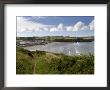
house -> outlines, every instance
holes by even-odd
[[[35,40],[18,40],[16,41],[17,43],[16,42],[17,46],[27,46],[38,45],[42,45],[47,44],[45,40],[46,39],[37,39]]]

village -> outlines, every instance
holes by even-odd
[[[37,40],[16,40],[16,45],[19,46],[27,46],[40,45],[44,45],[48,43],[49,42],[47,42],[43,39],[39,39]]]
[[[47,36],[43,37],[17,37],[16,42],[16,46],[20,46],[23,47],[28,46],[39,45],[43,45],[47,44],[51,42],[89,42],[94,41],[94,37],[91,36],[87,37],[72,37],[66,36],[68,37],[60,36]]]

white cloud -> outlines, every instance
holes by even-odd
[[[66,26],[63,25],[63,23],[58,24],[56,27],[55,25],[52,27],[50,27],[50,32],[61,31],[62,31],[66,30]]]
[[[68,31],[73,31],[73,27],[71,26],[67,26],[66,29]]]
[[[82,28],[83,26],[84,28],[84,23],[80,21],[78,22],[74,25],[74,28],[77,30],[81,30]]]
[[[22,17],[17,17],[17,32],[18,32],[31,31],[29,32],[34,31],[48,30],[49,27],[52,27],[52,25],[45,25],[40,23],[29,21],[25,19]]]
[[[57,28],[59,30],[63,30],[63,28],[64,28],[62,23],[60,23]]]
[[[46,32],[47,31],[50,29],[45,27],[43,28]]]
[[[89,30],[89,27],[88,26],[84,26],[80,29],[83,30]]]
[[[64,25],[61,23],[56,26],[54,25],[52,28],[51,26],[49,30],[50,32],[63,31],[64,29]]]
[[[94,19],[89,25],[90,30],[94,30]]]
[[[80,21],[76,23],[73,27],[73,31],[86,30],[88,29],[88,26],[84,25],[86,24]]]
[[[87,26],[84,22],[80,21],[75,24],[76,25],[70,26],[66,26],[62,23],[60,23],[57,25],[46,25],[39,23],[30,21],[22,17],[17,17],[17,32],[26,32],[24,31],[29,32],[44,31],[56,32],[57,31],[65,31],[63,30],[68,31],[73,31],[88,30],[94,30],[94,21],[95,20],[91,21],[91,24],[90,22]],[[32,17],[35,18],[46,18],[44,17]]]
[[[67,28],[69,32],[70,29],[70,31],[74,31],[85,30],[94,30],[94,21],[95,20],[91,21],[92,22],[88,24],[90,25],[84,25],[86,24],[80,21],[76,23],[73,27],[74,28],[70,27]]]
[[[85,30],[89,30],[89,29],[88,25],[84,25],[86,24],[80,21],[78,22],[73,26],[67,26],[66,29],[68,31],[76,31]]]
[[[52,28],[50,28],[50,32],[58,31],[58,29],[54,27]]]

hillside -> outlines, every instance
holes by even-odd
[[[35,51],[37,52],[31,51],[33,52],[24,49],[22,48],[18,48],[17,46],[16,51],[16,74],[94,74],[94,56],[90,54],[88,55],[81,55],[73,56],[69,56],[62,54],[58,54],[52,53],[41,51]]]

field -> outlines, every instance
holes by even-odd
[[[69,56],[62,54],[51,53],[43,51],[29,51],[22,48],[17,47],[16,50],[16,74],[94,74],[94,55],[91,54],[87,55],[81,55]]]

